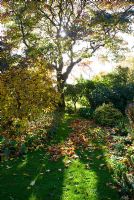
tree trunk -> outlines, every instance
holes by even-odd
[[[58,103],[59,110],[63,111],[64,109],[65,111],[65,102],[64,93],[62,91],[60,98],[59,105]]]
[[[74,102],[74,112],[76,113],[77,108],[76,107],[76,102]]]
[[[63,80],[62,75],[63,74],[58,74],[57,72],[57,87],[58,91],[60,94],[60,100],[58,104],[58,110],[61,111],[65,110],[65,101],[64,92],[65,80]]]

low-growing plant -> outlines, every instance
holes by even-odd
[[[122,120],[120,120],[116,127],[115,132],[116,135],[123,136],[127,136],[130,130],[129,126],[128,125],[128,119],[127,121],[124,117]]]
[[[114,106],[110,103],[108,104],[103,104],[97,108],[96,109],[94,113],[94,118],[96,122],[97,123],[103,126],[108,126],[113,127],[119,124],[120,120],[124,119],[123,118],[123,115],[122,114],[118,109],[114,108]]]
[[[113,136],[112,152],[112,156],[110,156],[110,160],[112,168],[113,168],[113,174],[115,179],[117,183],[120,187],[120,190],[121,196],[125,196],[129,197],[126,199],[132,199],[132,196],[134,196],[133,190],[134,188],[134,179],[133,174],[134,156],[133,140],[129,133],[128,136],[123,137],[119,136]]]
[[[121,155],[122,156],[124,152],[125,145],[121,143],[118,143],[114,145],[115,150],[117,155]]]
[[[54,132],[57,128],[60,120],[62,117],[61,113],[57,112],[49,112],[51,113],[42,114],[37,117],[34,121],[28,122],[27,128],[25,125],[25,133],[22,128],[23,128],[22,120],[16,120],[12,123],[11,130],[1,132],[0,143],[0,160],[6,160],[9,158],[26,154],[28,150],[32,151],[33,150],[44,147],[46,143],[47,138],[53,136]]]

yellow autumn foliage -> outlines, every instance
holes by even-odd
[[[36,60],[38,61],[28,68],[19,67],[13,67],[3,73],[0,74],[0,112],[1,122],[4,118],[4,122],[13,121],[17,119],[25,121],[30,120],[37,118],[40,113],[47,112],[52,112],[55,108],[59,99],[59,96],[54,86],[55,85],[54,81],[52,77],[52,73],[50,69],[49,70],[46,63],[45,65],[42,61],[38,60]]]

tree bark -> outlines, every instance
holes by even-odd
[[[58,91],[60,94],[60,100],[58,104],[58,110],[62,111],[65,110],[65,101],[64,92],[65,80],[63,79],[63,75],[61,74],[62,73],[57,70],[57,87]]]
[[[59,105],[58,106],[59,110],[65,110],[65,101],[64,92],[64,88],[66,81],[67,80],[70,73],[75,65],[79,63],[82,59],[82,58],[77,59],[75,62],[71,62],[71,64],[67,67],[66,72],[62,73],[62,70],[64,66],[63,65],[63,59],[62,57],[61,64],[60,62],[59,67],[54,68],[56,69],[57,77],[57,86],[58,92],[59,92],[61,96],[60,97]]]
[[[76,113],[77,108],[76,107],[76,102],[74,102],[74,112]]]

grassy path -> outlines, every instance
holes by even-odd
[[[49,155],[44,151],[37,151],[30,153],[23,158],[19,158],[15,160],[12,160],[1,163],[0,170],[0,200],[119,200],[118,194],[113,186],[113,180],[110,172],[109,172],[105,158],[104,153],[101,149],[92,149],[86,151],[81,150],[77,150],[78,158],[71,160],[67,158],[61,158],[57,161],[53,161],[49,159]],[[53,143],[61,143],[65,141],[71,131],[69,125],[71,119],[68,118],[62,122],[55,135],[55,138],[53,139]]]

